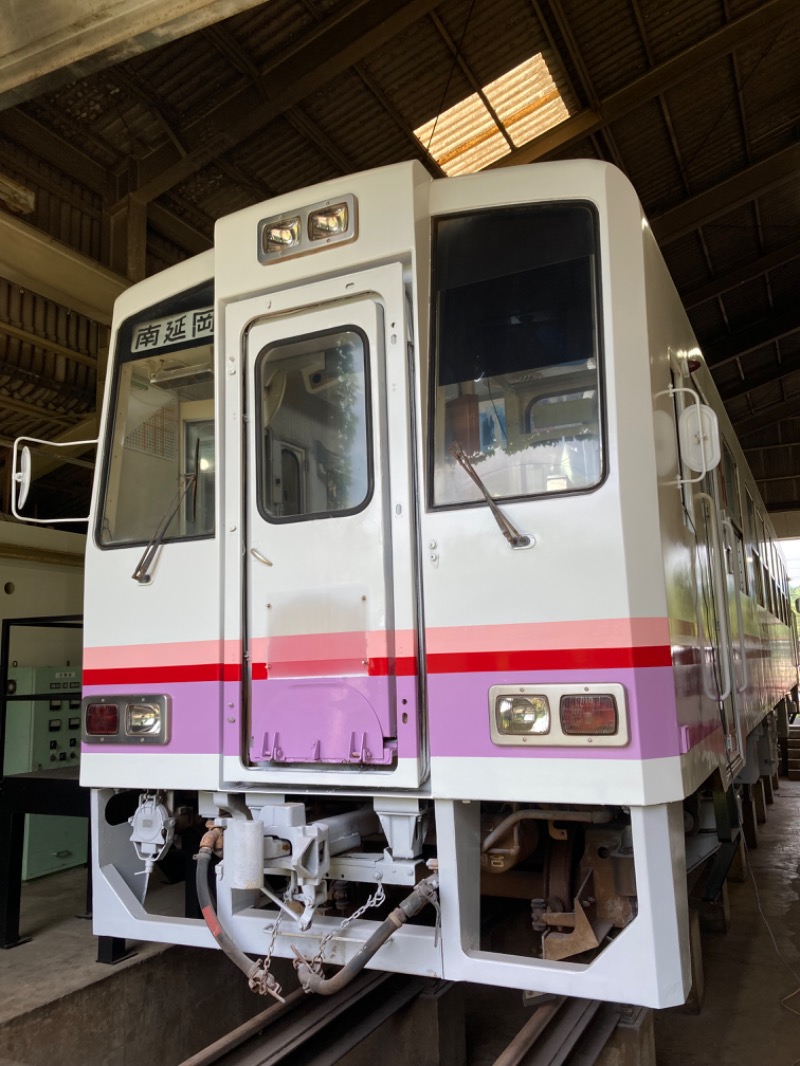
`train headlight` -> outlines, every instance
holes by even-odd
[[[299,246],[301,237],[301,219],[299,215],[293,217],[277,220],[266,225],[262,234],[263,249],[266,254],[280,253]]]
[[[353,194],[346,194],[336,199],[319,202],[301,207],[286,214],[273,216],[259,221],[257,229],[258,257],[262,264],[280,261],[297,256],[320,252],[332,246],[356,240],[358,233],[358,221],[357,200]]]
[[[343,234],[347,231],[349,223],[349,207],[346,201],[312,211],[308,218],[308,235],[311,240],[325,239]]]
[[[147,702],[138,702],[126,704],[125,721],[125,731],[130,736],[145,736],[152,737],[160,734],[164,725],[162,709],[157,703]]]
[[[542,695],[506,695],[495,698],[495,718],[497,731],[503,736],[538,735],[548,734],[550,728],[550,712],[548,700]]]

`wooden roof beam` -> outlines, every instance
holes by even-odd
[[[800,330],[800,306],[793,306],[717,341],[701,345],[707,365],[713,369],[751,352],[763,347],[790,334]]]
[[[113,303],[117,296],[129,286],[129,281],[35,228],[5,213],[0,211],[0,276],[103,324],[110,324]]]
[[[800,353],[794,353],[768,366],[745,372],[744,378],[730,384],[717,385],[723,402],[727,402],[731,400],[747,394],[763,386],[780,380],[800,370]]]
[[[688,309],[720,296],[800,257],[800,240],[783,246],[744,263],[731,270],[712,278],[690,290],[682,290],[681,295],[684,305]]]
[[[752,413],[732,421],[734,431],[739,439],[748,434],[774,425],[789,418],[798,418],[800,410],[800,396],[794,396],[758,410]]]
[[[252,136],[290,108],[318,90],[432,10],[440,0],[383,0],[379,5],[363,0],[352,0],[316,27],[292,49],[283,49],[279,57],[261,76],[259,85],[251,84],[180,132],[189,152],[182,159],[173,143],[167,142],[144,158],[141,165],[141,183],[136,196],[149,202],[189,177],[219,155],[223,155]]]
[[[660,245],[664,245],[732,211],[790,180],[796,180],[800,165],[800,144],[793,144],[765,159],[744,169],[727,179],[650,220],[651,227]]]
[[[754,10],[728,23],[706,38],[672,57],[599,102],[593,109],[577,113],[557,127],[492,164],[493,167],[529,163],[556,153],[632,112],[676,85],[696,75],[698,70],[722,58],[744,43],[751,43],[755,36],[767,30],[774,34],[779,23],[797,15],[798,10],[796,0],[767,0]]]
[[[160,4],[145,0],[86,5],[66,3],[61,0],[28,0],[24,5],[16,5],[15,14],[0,21],[0,109],[7,108],[183,36],[219,20],[227,18],[260,4],[264,0],[184,0],[179,4]]]

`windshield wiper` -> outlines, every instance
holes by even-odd
[[[183,483],[159,522],[136,567],[131,576],[136,582],[144,584],[150,582],[151,578],[149,570],[172,522],[177,514],[189,490],[192,490],[192,522],[196,517],[196,510],[197,488],[199,465],[199,438],[195,445],[194,468],[193,473],[183,475]]]
[[[495,500],[489,493],[469,458],[457,440],[452,442],[450,452],[454,458],[470,477],[479,489],[488,504],[499,527],[512,548],[523,548],[532,545],[531,537],[520,533],[502,511]]]

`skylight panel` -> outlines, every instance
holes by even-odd
[[[476,92],[415,131],[415,135],[448,176],[477,171],[510,151],[509,145],[479,95]]]
[[[481,93],[476,92],[415,130],[415,135],[447,175],[473,172],[482,169],[511,151],[509,140],[519,147],[557,125],[569,116],[570,111],[548,67],[543,55],[538,53],[483,88]],[[484,102],[484,97],[500,120],[500,127]]]

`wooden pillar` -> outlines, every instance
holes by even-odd
[[[137,198],[135,194],[129,193],[106,211],[108,242],[108,264],[111,269],[135,282],[142,280],[146,275],[147,213],[146,202]]]

